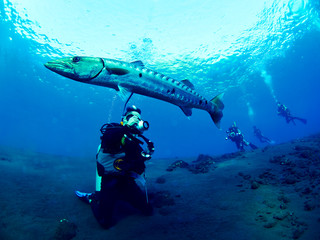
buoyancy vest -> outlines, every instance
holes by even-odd
[[[143,155],[143,149],[140,145],[144,143],[131,133],[129,128],[121,125],[117,123],[110,123],[102,126],[100,130],[102,134],[101,138],[101,144],[97,156],[97,163],[98,175],[102,176],[103,175],[112,172],[120,172],[124,173],[128,172],[133,171],[139,174],[143,173],[145,169],[144,161],[147,160]]]

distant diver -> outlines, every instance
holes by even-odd
[[[272,143],[272,141],[268,138],[266,137],[262,134],[260,129],[259,129],[255,126],[253,126],[254,131],[254,135],[261,141],[259,142],[266,143]]]
[[[192,116],[192,108],[196,108],[204,110],[208,112],[217,127],[220,128],[220,121],[223,115],[222,111],[225,106],[221,100],[223,94],[218,95],[209,101],[195,91],[192,83],[188,80],[178,81],[162,74],[146,68],[141,61],[135,61],[130,63],[111,59],[95,57],[82,57],[77,56],[54,60],[46,63],[45,67],[63,76],[80,82],[107,87],[115,89],[119,93],[122,98],[126,99],[130,94],[134,93],[143,95],[168,102],[180,107],[186,116]]]
[[[235,121],[232,126],[226,131],[227,135],[228,136],[224,139],[226,140],[230,139],[231,141],[235,142],[238,149],[238,150],[243,151],[245,151],[244,146],[249,146],[253,149],[258,149],[256,148],[258,147],[244,139],[244,137],[239,128],[237,127]]]
[[[295,121],[293,120],[298,120],[305,124],[307,123],[307,120],[302,118],[292,116],[289,109],[283,104],[282,105],[279,101],[277,104],[278,110],[277,108],[277,113],[278,115],[283,117],[285,118],[287,123],[290,123],[291,120],[295,125]]]
[[[146,185],[146,181],[144,177],[145,167],[145,161],[149,160],[154,151],[154,144],[148,139],[142,135],[143,131],[147,130],[149,126],[148,122],[141,120],[141,110],[134,106],[127,108],[126,112],[123,117],[121,124],[117,123],[112,123],[104,124],[100,130],[102,134],[101,141],[96,157],[97,165],[96,190],[94,193],[87,193],[76,191],[76,194],[81,200],[90,205],[94,215],[98,222],[103,228],[107,229],[115,225],[119,216],[117,215],[116,206],[124,206],[119,205],[121,201],[131,205],[145,215],[148,216],[152,215],[153,209],[151,205],[148,201],[148,197]],[[147,146],[144,150],[141,146],[144,142]],[[142,186],[142,190],[137,184],[137,181]]]

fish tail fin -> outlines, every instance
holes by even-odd
[[[222,110],[224,109],[224,105],[221,99],[223,98],[224,93],[222,93],[218,95],[211,100],[210,101],[214,106],[214,111],[209,113],[216,126],[220,129],[220,121],[223,116]]]

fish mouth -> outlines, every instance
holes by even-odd
[[[77,75],[75,74],[74,69],[72,65],[66,62],[60,61],[50,61],[44,64],[44,66],[48,69],[62,76],[70,78],[74,80],[79,80]]]
[[[50,70],[58,73],[64,72],[66,69],[70,70],[71,68],[72,67],[68,64],[60,61],[61,62],[54,61],[50,61],[44,64],[44,66]]]

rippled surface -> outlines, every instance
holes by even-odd
[[[250,74],[262,68],[270,59],[283,55],[291,45],[293,41],[301,37],[313,27],[313,22],[319,21],[315,4],[311,1],[298,0],[266,1],[259,0],[233,1],[179,1],[132,1],[117,3],[91,0],[89,4],[84,1],[38,1],[34,0],[22,1],[13,1],[5,0],[6,20],[14,22],[15,30],[25,38],[29,38],[38,43],[35,53],[45,56],[54,57],[64,55],[83,55],[100,56],[126,60],[140,59],[149,67],[172,75],[179,78],[187,78],[213,92],[236,86],[250,79]]]

